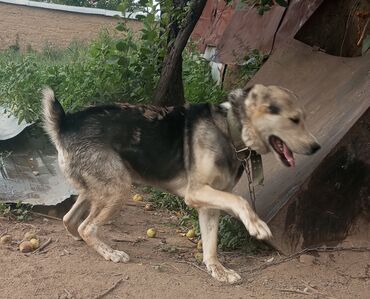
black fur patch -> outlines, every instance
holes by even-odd
[[[173,177],[180,172],[184,170],[183,151],[184,130],[185,118],[185,108],[181,106],[170,111],[162,112],[157,117],[153,117],[159,112],[150,107],[136,106],[119,107],[115,105],[108,106],[92,107],[80,112],[67,115],[62,126],[62,142],[70,149],[83,144],[85,138],[87,146],[104,146],[108,150],[113,148],[131,168],[145,178],[159,180],[165,180]]]

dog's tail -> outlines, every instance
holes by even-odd
[[[62,123],[65,117],[65,113],[59,101],[55,98],[53,90],[49,87],[45,87],[42,92],[43,96],[42,102],[43,110],[43,119],[44,127],[50,138],[56,147],[59,147],[60,143],[60,132]]]

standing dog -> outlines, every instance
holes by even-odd
[[[245,199],[231,193],[241,175],[243,169],[240,161],[236,158],[235,145],[241,144],[263,155],[272,151],[280,162],[289,167],[295,165],[293,153],[308,155],[315,153],[320,147],[315,138],[307,130],[304,123],[306,114],[296,105],[296,96],[288,90],[274,86],[255,85],[251,88],[235,90],[229,94],[228,102],[220,105],[202,104],[163,108],[153,106],[120,104],[88,108],[76,113],[66,114],[50,88],[43,91],[43,111],[45,128],[58,151],[58,161],[62,172],[79,193],[77,201],[63,219],[64,224],[69,233],[76,239],[82,239],[107,260],[115,262],[129,262],[129,256],[123,251],[114,250],[98,237],[98,229],[122,208],[123,198],[133,183],[146,184],[158,187],[185,198],[186,204],[198,210],[203,248],[204,263],[212,276],[218,280],[233,283],[240,280],[240,276],[234,271],[223,266],[217,258],[217,242],[218,220],[221,210],[231,213],[241,220],[251,235],[259,239],[265,239],[272,236],[268,226],[256,214]]]

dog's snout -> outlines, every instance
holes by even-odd
[[[321,147],[318,143],[314,142],[316,143],[311,144],[311,154],[313,154],[317,152]]]

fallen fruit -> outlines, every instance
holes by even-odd
[[[186,234],[186,237],[191,238],[195,237],[195,230],[194,229],[190,229]]]
[[[199,240],[197,244],[197,250],[201,251],[202,249],[202,240]]]
[[[32,245],[30,241],[23,241],[19,246],[19,248],[20,252],[25,253],[32,252],[34,250]]]
[[[26,232],[24,236],[24,240],[27,240],[28,241],[32,239],[37,239],[37,237],[35,233],[31,231],[27,232]]]
[[[39,248],[39,240],[34,238],[30,240],[30,242],[34,251],[36,249]]]
[[[147,203],[144,208],[146,211],[150,211],[154,210],[154,208],[153,204],[149,203]]]
[[[203,261],[203,254],[198,252],[194,254],[195,259],[197,263],[201,264]]]
[[[140,202],[138,201],[143,201],[143,196],[139,194],[135,194],[132,199],[134,200],[132,201]]]
[[[11,243],[12,239],[11,235],[5,235],[1,237],[0,240],[0,244],[4,245],[7,244]]]
[[[147,236],[150,238],[154,238],[156,235],[156,230],[153,228],[149,228],[147,231]]]

